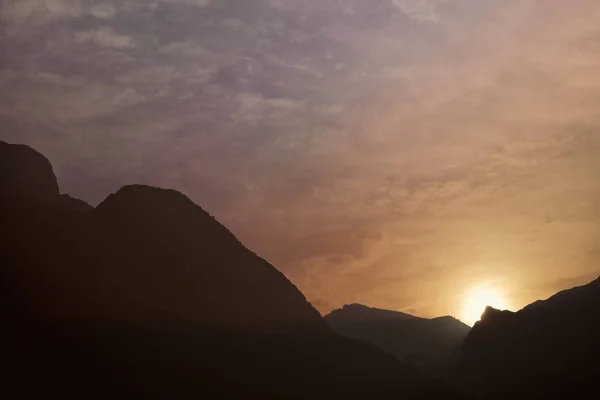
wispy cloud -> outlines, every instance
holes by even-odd
[[[96,203],[123,184],[139,182],[173,187],[185,191],[234,230],[244,241],[283,270],[323,311],[353,301],[435,315],[459,311],[460,291],[482,279],[497,277],[508,283],[516,307],[556,289],[555,281],[596,271],[600,209],[599,161],[600,52],[600,6],[593,0],[531,0],[515,2],[496,0],[332,0],[308,3],[300,0],[261,0],[250,3],[199,0],[123,1],[20,0],[2,2],[0,105],[1,139],[29,143],[51,156],[64,190]]]

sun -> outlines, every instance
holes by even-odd
[[[504,310],[508,308],[508,306],[504,298],[498,290],[489,285],[480,285],[471,289],[467,294],[464,309],[464,318],[465,322],[472,326],[479,320],[483,312],[487,306],[491,306],[497,309]]]

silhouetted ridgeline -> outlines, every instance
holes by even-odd
[[[501,311],[488,307],[480,322],[476,323],[464,343],[461,363],[463,384],[493,398],[549,399],[594,398],[598,396],[597,380],[600,375],[600,278],[589,284],[561,292],[545,301],[538,301],[517,312]]]
[[[457,355],[457,351],[470,331],[470,327],[450,316],[429,319],[421,318],[399,312],[372,308],[357,304],[352,304],[331,312],[325,318],[331,328],[336,332],[346,337],[361,340],[375,345],[402,360],[428,369],[436,364],[449,362]]]
[[[65,398],[260,398],[342,398],[465,399],[456,389],[426,377],[373,346],[337,336],[293,284],[267,262],[249,251],[225,227],[179,192],[142,186],[127,186],[109,197],[95,209],[81,201],[60,193],[50,162],[31,148],[0,143],[0,219],[3,233],[0,239],[0,308],[4,325],[2,332],[3,362],[7,366],[3,393],[17,393],[19,398],[38,396]]]

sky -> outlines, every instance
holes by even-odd
[[[600,2],[591,0],[0,0],[0,140],[30,145],[51,159],[63,191],[95,205],[124,184],[141,183],[180,190],[216,217],[248,246],[282,271],[323,314],[350,302],[430,317],[449,314],[461,318],[468,291],[485,284],[495,289],[513,311],[558,291],[596,279],[600,269]]]

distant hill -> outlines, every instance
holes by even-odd
[[[3,393],[18,392],[21,399],[49,395],[68,399],[122,397],[154,399],[209,398],[311,399],[340,398],[465,399],[464,395],[449,386],[427,377],[371,345],[337,336],[297,288],[274,267],[244,247],[225,227],[181,193],[144,186],[128,186],[111,195],[95,209],[79,200],[60,194],[50,162],[31,148],[0,143],[0,313],[4,365],[10,366],[3,377]]]
[[[486,396],[499,399],[508,398],[516,399],[547,398],[580,398],[577,393],[598,393],[596,381],[600,373],[600,278],[588,284],[561,292],[544,301],[538,301],[517,312],[501,311],[488,307],[464,342],[461,364],[464,385]]]
[[[431,319],[421,318],[395,311],[377,309],[358,304],[352,304],[333,311],[324,318],[333,330],[343,336],[363,341],[377,346],[401,360],[424,367],[451,357],[460,346],[470,331],[470,327],[456,319],[449,316]]]

